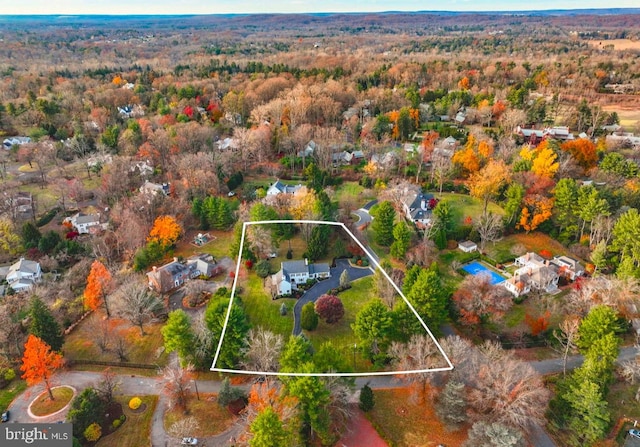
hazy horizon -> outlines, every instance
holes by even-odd
[[[541,0],[534,4],[504,0],[454,0],[447,2],[445,8],[442,4],[415,0],[354,0],[347,2],[332,0],[321,2],[305,0],[274,0],[268,3],[251,0],[238,0],[232,3],[215,1],[189,0],[178,2],[174,0],[113,0],[109,1],[93,0],[62,0],[55,2],[40,0],[27,0],[0,6],[0,15],[184,15],[284,13],[341,13],[414,12],[426,11],[441,12],[507,12],[559,10],[634,8],[640,7],[637,0],[621,0],[609,2],[584,0],[585,1],[567,0]]]

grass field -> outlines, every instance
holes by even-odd
[[[449,432],[439,420],[435,413],[432,400],[422,403],[413,402],[410,389],[404,388],[402,389],[383,389],[374,391],[375,401],[375,407],[367,416],[381,436],[391,445],[397,447],[412,447],[416,446],[431,447],[442,445],[449,447],[461,446],[467,438],[466,433],[469,427],[463,426],[459,431]]]
[[[260,326],[273,332],[282,335],[287,339],[293,330],[293,307],[295,303],[295,299],[284,299],[272,300],[270,296],[265,290],[262,284],[262,279],[251,273],[246,280],[242,281],[243,290],[241,296],[246,312],[253,327]],[[280,307],[284,301],[288,309],[287,315],[284,316],[280,315]]]
[[[187,404],[187,414],[194,417],[198,421],[199,429],[190,435],[197,438],[216,435],[221,433],[228,429],[237,419],[226,409],[217,404],[217,395],[200,393],[200,400],[197,400],[194,394]],[[165,430],[169,430],[172,425],[185,417],[184,411],[176,409],[170,409],[165,413],[164,422]]]
[[[0,412],[4,412],[12,401],[27,388],[27,383],[23,380],[15,379],[6,386],[6,387],[0,390]]]
[[[117,399],[122,405],[126,419],[125,423],[113,433],[101,439],[96,445],[96,447],[113,447],[134,446],[138,447],[151,446],[151,423],[154,411],[158,401],[158,396],[154,395],[148,395],[144,396],[139,396],[144,404],[147,406],[144,412],[140,413],[134,413],[128,406],[128,402],[133,396],[119,396]]]
[[[356,336],[351,328],[351,323],[355,322],[356,314],[375,296],[372,294],[373,284],[373,277],[367,277],[356,281],[352,282],[352,288],[348,290],[341,292],[339,296],[343,303],[345,311],[343,318],[337,324],[328,324],[321,319],[318,326],[314,331],[303,331],[308,338],[316,350],[325,342],[330,342],[349,359],[353,358],[355,349],[356,368],[358,372],[369,371],[369,363],[354,346],[358,344]]]
[[[587,43],[591,46],[603,49],[607,47],[612,46],[616,50],[640,50],[640,41],[635,41],[627,39],[610,39],[606,40],[587,40]]]
[[[49,394],[46,390],[37,397],[33,402],[30,408],[32,412],[35,416],[45,416],[56,412],[62,409],[70,402],[74,395],[73,389],[67,386],[60,386],[52,389],[52,393],[54,397],[54,401],[50,399]]]
[[[165,353],[158,355],[162,351],[163,341],[160,331],[163,324],[145,325],[145,337],[140,337],[139,329],[120,319],[112,318],[106,322],[112,337],[118,334],[126,339],[129,350],[126,362],[164,366],[169,358]],[[95,342],[96,320],[103,318],[103,313],[95,312],[84,320],[73,332],[66,337],[63,351],[66,358],[70,360],[83,360],[118,361],[117,356],[111,349],[103,353]]]
[[[447,193],[437,194],[434,195],[439,199],[448,201],[449,203],[454,220],[459,225],[463,225],[466,218],[470,217],[474,219],[481,215],[483,210],[483,204],[481,200],[464,194],[452,193]],[[492,202],[490,202],[488,206],[488,211],[500,215],[504,215],[504,210],[498,205]]]

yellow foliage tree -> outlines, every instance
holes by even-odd
[[[4,218],[0,218],[0,250],[5,253],[14,254],[18,252],[20,245],[20,238],[14,230],[14,226],[8,219]]]
[[[490,160],[488,164],[480,170],[472,174],[469,178],[468,184],[471,195],[480,199],[483,201],[483,215],[486,215],[488,204],[491,198],[497,195],[501,187],[509,181],[511,176],[511,172],[503,160]]]
[[[166,246],[174,245],[177,241],[181,234],[182,230],[176,219],[171,216],[165,215],[159,217],[155,220],[147,241],[154,241]]]
[[[291,200],[289,211],[294,219],[303,220],[312,220],[317,217],[317,200],[314,192],[304,187],[295,193]]]
[[[467,174],[475,172],[479,169],[480,165],[480,161],[473,148],[467,145],[465,148],[459,151],[455,152],[452,158],[452,162],[462,167],[462,168]]]
[[[494,151],[493,145],[489,142],[485,141],[481,141],[478,145],[478,147],[477,151],[480,156],[485,159],[485,160],[490,158],[493,155]]]
[[[545,140],[537,148],[535,157],[532,163],[531,171],[539,176],[547,178],[553,178],[559,168],[559,164],[557,161],[557,155]]]

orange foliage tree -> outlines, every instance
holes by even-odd
[[[155,221],[149,235],[148,240],[149,242],[153,241],[157,242],[166,247],[174,245],[180,236],[182,231],[182,230],[176,219],[171,216],[165,215],[158,217]]]
[[[575,140],[565,142],[561,146],[562,150],[570,153],[576,161],[585,171],[585,172],[596,166],[598,160],[598,156],[596,146],[590,139],[580,138]]]
[[[520,219],[516,227],[524,229],[527,232],[534,231],[541,224],[550,218],[552,214],[553,203],[553,199],[548,198],[538,195],[530,195],[525,197],[521,214]]]
[[[110,317],[110,313],[108,303],[106,298],[111,284],[112,277],[110,273],[100,261],[95,260],[92,264],[87,280],[87,285],[84,294],[84,300],[85,308],[95,310],[101,305],[103,304],[108,317]]]
[[[34,385],[44,381],[47,390],[49,394],[50,399],[54,400],[49,380],[55,371],[62,366],[63,358],[61,354],[51,350],[50,346],[39,338],[30,334],[25,344],[25,349],[20,369],[25,373],[21,376],[27,381],[27,385]]]
[[[527,313],[525,316],[525,321],[529,327],[533,336],[536,336],[548,329],[549,324],[550,312],[547,310],[544,315],[537,317],[533,317]]]
[[[480,165],[480,161],[478,157],[473,148],[467,145],[465,148],[459,151],[455,152],[452,158],[452,162],[460,166],[466,174],[475,172],[479,169]]]

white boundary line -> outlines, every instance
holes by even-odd
[[[400,289],[367,249],[343,223],[330,221],[302,220],[271,220],[269,221],[262,221],[244,222],[233,284],[225,319],[220,338],[210,370],[214,371],[240,374],[301,377],[305,376],[330,377],[353,377],[386,376],[413,374],[432,372],[449,371],[454,368],[448,357],[426,324]],[[339,226],[345,230],[364,252],[371,261],[384,275],[408,306],[436,345],[448,365],[447,367],[414,370],[396,371],[386,371],[359,373],[300,373],[266,372],[247,370],[239,370],[215,367],[218,360],[228,324],[238,279],[247,227],[251,225],[278,224],[303,224],[305,223]]]

